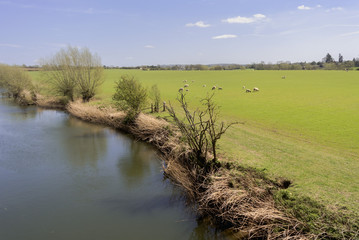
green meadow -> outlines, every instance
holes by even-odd
[[[261,169],[274,177],[278,176],[290,178],[293,182],[293,191],[310,196],[325,203],[334,208],[347,208],[351,210],[359,209],[359,72],[353,71],[263,71],[240,70],[236,71],[152,71],[130,70],[105,70],[105,82],[102,86],[95,102],[97,104],[110,104],[116,80],[123,74],[130,74],[136,76],[143,84],[149,88],[154,84],[158,85],[163,100],[176,106],[176,100],[178,89],[184,86],[184,79],[188,85],[187,99],[193,108],[200,107],[200,100],[209,93],[216,92],[215,101],[221,108],[221,118],[226,122],[238,121],[242,123],[232,127],[220,141],[220,155],[229,161],[235,161],[247,166],[251,166]],[[245,89],[252,89],[258,86],[259,92],[246,93]],[[33,73],[34,81],[40,81],[39,72]],[[214,85],[218,88],[214,91],[210,90]],[[166,113],[161,113],[161,117],[166,117]],[[220,86],[224,90],[217,90]]]

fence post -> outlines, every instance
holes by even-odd
[[[153,113],[153,104],[151,102],[151,113]]]
[[[163,112],[166,111],[166,102],[164,100],[163,105]]]

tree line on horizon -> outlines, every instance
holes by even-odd
[[[292,63],[289,61],[282,61],[275,63],[266,63],[263,61],[259,63],[243,64],[211,64],[207,65],[201,64],[191,64],[161,65],[147,65],[131,67],[120,67],[108,66],[104,65],[104,69],[138,69],[147,71],[154,70],[182,70],[189,71],[193,70],[197,71],[214,70],[243,70],[247,69],[262,70],[351,70],[355,68],[359,68],[359,58],[354,58],[351,60],[344,60],[343,55],[339,53],[338,61],[335,60],[330,53],[326,53],[328,54],[320,61],[304,62],[298,62]]]
[[[273,63],[261,61],[260,63],[242,64],[185,64],[163,65],[152,65],[130,66],[113,66],[103,65],[103,69],[135,69],[147,71],[163,70],[184,71],[196,71],[219,70],[244,70],[248,69],[261,70],[355,70],[359,69],[359,58],[354,58],[351,60],[344,60],[343,54],[339,54],[337,62],[332,55],[328,52],[325,57],[320,61],[304,62],[300,62],[280,61],[276,63]],[[32,71],[40,70],[43,67],[39,65],[16,65],[19,67],[23,68],[27,70]]]

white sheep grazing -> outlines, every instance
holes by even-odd
[[[286,76],[282,76],[282,79],[286,79]]]
[[[222,87],[218,87],[218,90],[223,90],[223,88]]]
[[[248,93],[252,91],[250,89],[246,89],[246,93]]]
[[[255,87],[254,86],[253,91],[259,91],[259,88]]]
[[[194,80],[192,80],[192,83],[194,83]]]
[[[187,80],[183,80],[184,83],[188,81]]]
[[[180,89],[177,91],[181,92],[185,89],[182,88],[178,88]]]
[[[245,89],[247,87],[244,86],[241,88]]]
[[[214,86],[213,85],[212,90],[215,90],[216,88],[216,86]]]
[[[204,87],[206,87],[205,83],[203,86]]]
[[[185,88],[189,87],[189,84],[185,84],[184,86]]]

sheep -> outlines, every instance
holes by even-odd
[[[181,92],[185,89],[182,88],[178,88],[180,89],[177,91]]]
[[[189,84],[185,84],[184,87],[185,88],[189,87]]]
[[[206,87],[205,83],[203,86],[204,87]]]
[[[241,88],[245,89],[247,87],[244,86]]]
[[[259,88],[255,87],[253,88],[253,92],[258,91],[259,91]]]
[[[282,76],[282,79],[286,79],[286,76]]]
[[[218,90],[223,90],[223,88],[222,87],[218,87]]]
[[[215,90],[216,88],[216,86],[214,86],[213,85],[212,90]]]
[[[189,89],[186,89],[186,91],[189,91]]]
[[[192,83],[194,83],[194,80],[192,80]]]
[[[246,93],[252,92],[250,89],[246,89]]]
[[[183,80],[184,83],[188,82],[186,81],[188,80]]]

